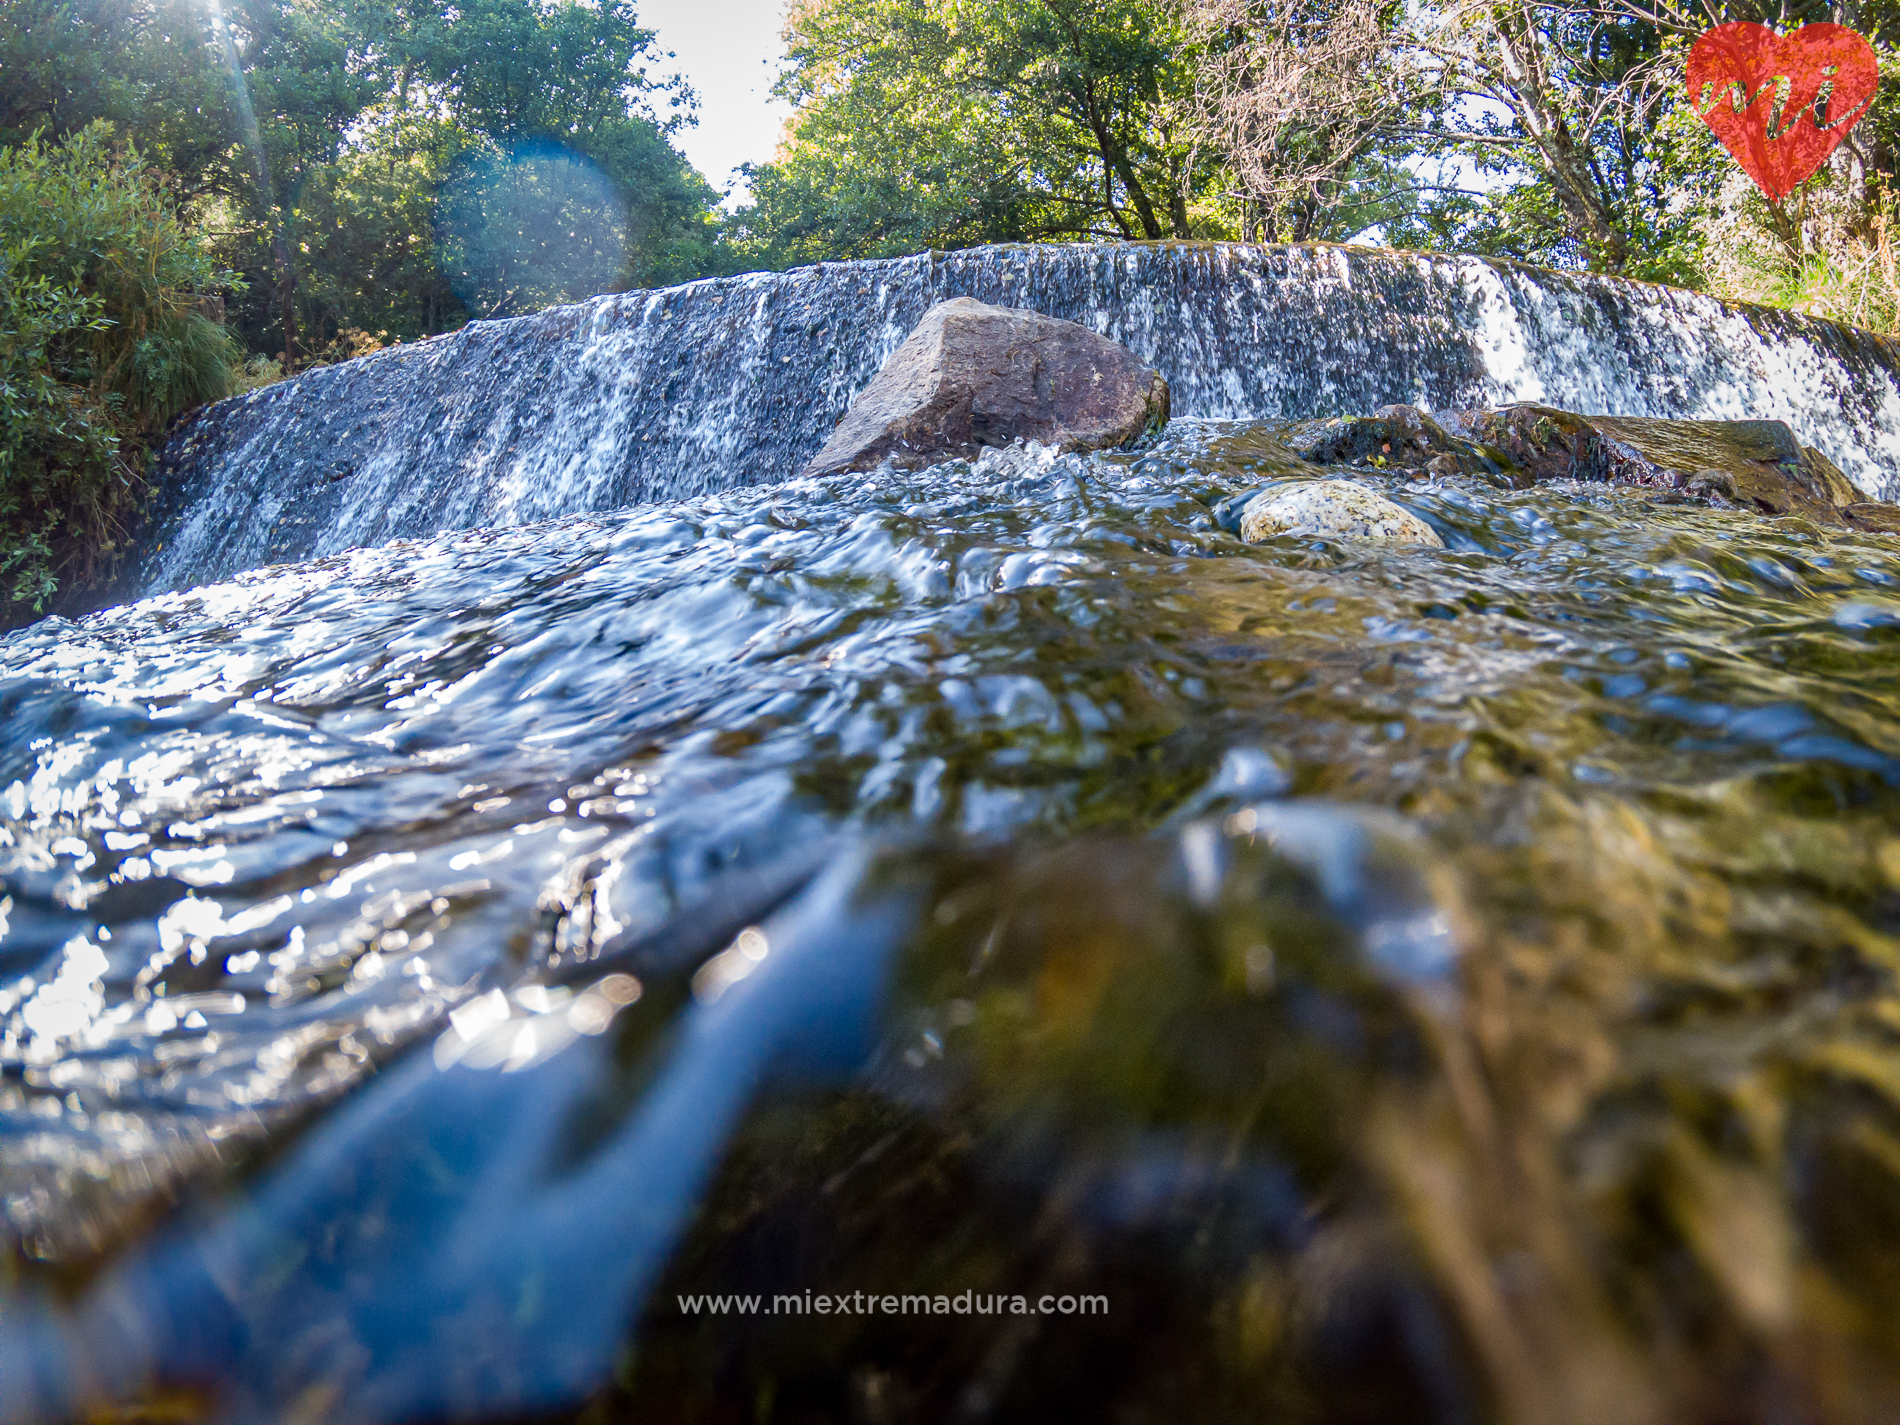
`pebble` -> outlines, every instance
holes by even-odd
[[[1352,481],[1324,480],[1281,485],[1262,493],[1247,505],[1241,519],[1240,534],[1244,541],[1257,544],[1277,535],[1327,535],[1443,548],[1443,541],[1429,523],[1395,503]]]

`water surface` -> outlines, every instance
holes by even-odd
[[[1292,537],[1248,548],[1215,518],[1222,499],[1293,467],[1274,424],[1180,422],[1152,449],[1083,458],[1003,451],[926,470],[791,484],[350,552],[9,635],[0,656],[0,1204],[10,1245],[0,1343],[0,1414],[60,1418],[135,1399],[168,1418],[405,1420],[585,1413],[587,1419],[1887,1420],[1900,1408],[1900,700],[1900,560],[1880,537],[1673,504],[1627,489],[1364,477],[1433,523],[1448,549],[1400,550]],[[1107,1314],[725,1314],[681,1310],[682,1294],[1106,1295]]]

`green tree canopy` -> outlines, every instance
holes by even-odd
[[[500,312],[480,286],[450,281],[438,243],[440,193],[478,167],[497,168],[526,144],[547,155],[555,144],[613,188],[611,208],[624,214],[616,263],[583,265],[521,293],[509,311],[629,286],[689,279],[720,268],[718,196],[671,143],[695,104],[689,89],[651,73],[662,56],[627,0],[340,0],[315,6],[295,0],[16,0],[0,12],[0,142],[18,142],[38,129],[56,138],[105,117],[136,138],[152,163],[173,177],[173,199],[207,230],[221,259],[248,280],[230,318],[249,347],[308,356],[357,328],[407,338]],[[515,231],[573,232],[586,215],[550,191],[551,208]],[[466,257],[465,241],[446,257],[452,266]],[[476,297],[472,310],[455,295],[458,285]],[[514,186],[515,207],[535,196]]]
[[[421,79],[461,127],[481,138],[484,154],[461,165],[462,177],[477,169],[493,184],[506,172],[521,180],[482,190],[518,209],[537,185],[548,197],[551,225],[565,232],[611,209],[625,214],[606,221],[625,228],[625,258],[612,279],[620,286],[684,280],[717,268],[717,195],[669,142],[693,112],[695,97],[681,80],[658,81],[649,70],[660,57],[652,31],[641,27],[630,0],[563,3],[559,0],[469,0],[409,9],[390,45],[404,56],[405,72]],[[615,202],[604,209],[582,195],[581,171],[602,173],[615,189]],[[587,163],[566,162],[572,178],[563,182],[555,144]],[[567,288],[566,299],[587,293]],[[462,203],[472,193],[464,181]]]
[[[1176,7],[1163,0],[809,0],[793,9],[787,28],[789,67],[779,91],[797,106],[784,156],[752,171],[756,203],[741,218],[758,249],[777,262],[873,255],[999,240],[1193,237],[1198,231],[1187,196],[1214,167],[1214,155],[1197,150],[1189,119],[1196,56]]]

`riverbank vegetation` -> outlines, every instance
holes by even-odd
[[[629,0],[578,4],[517,0],[345,0],[317,5],[277,0],[10,0],[0,11],[0,143],[18,143],[37,131],[52,139],[103,118],[172,180],[175,199],[216,261],[245,280],[228,305],[230,324],[247,347],[295,368],[363,346],[365,336],[404,340],[609,289],[688,279],[719,266],[716,194],[669,142],[692,109],[691,91],[650,73],[663,56]]]
[[[106,587],[140,511],[144,452],[176,411],[328,360],[609,290],[684,280],[734,265],[718,225],[718,197],[670,141],[692,110],[691,91],[650,72],[662,57],[628,1],[458,0],[454,5],[402,0],[8,0],[0,8],[0,168],[6,184],[0,298],[0,625]]]
[[[1274,0],[794,0],[787,19],[788,67],[780,91],[796,105],[781,153],[752,174],[755,201],[733,226],[771,265],[981,242],[1087,238],[1236,238],[1274,241],[1369,240],[1428,250],[1470,252],[1670,282],[1891,330],[1897,301],[1888,234],[1900,133],[1900,8],[1883,2],[1691,5],[1682,0],[1615,0],[1586,6],[1522,0]],[[1688,46],[1712,24],[1738,19],[1789,30],[1814,20],[1849,24],[1873,41],[1887,74],[1867,116],[1816,177],[1776,210],[1768,207],[1684,101]]]
[[[98,582],[135,517],[140,454],[175,407],[327,361],[592,294],[745,270],[999,242],[1187,239],[1350,240],[1493,255],[1674,283],[1892,330],[1900,318],[1892,233],[1900,155],[1900,6],[1885,0],[1689,7],[1685,0],[1608,0],[1590,6],[1487,0],[790,0],[779,89],[794,109],[778,153],[747,171],[749,201],[732,213],[675,147],[696,100],[627,0],[10,0],[0,11],[0,141],[15,190],[5,277],[7,578],[10,596],[38,605],[61,578]],[[1872,39],[1888,71],[1869,114],[1820,173],[1777,210],[1766,205],[1683,100],[1683,62],[1693,38],[1715,20],[1846,22]],[[44,266],[76,240],[62,204],[33,198],[32,184],[123,197],[149,249],[170,254],[148,310],[174,312],[168,338],[74,268]],[[158,398],[100,353],[172,350],[165,361],[167,371],[198,373]]]
[[[794,110],[778,154],[749,171],[750,202],[732,214],[674,146],[696,103],[630,0],[344,0],[317,6],[284,0],[11,0],[0,12],[0,145],[63,137],[101,119],[136,145],[215,264],[243,279],[226,294],[234,335],[286,369],[602,291],[762,267],[1005,241],[1132,239],[1370,240],[1618,273],[1810,308],[1867,325],[1891,326],[1896,303],[1887,231],[1900,149],[1900,72],[1883,82],[1870,113],[1822,171],[1778,211],[1769,209],[1682,100],[1687,46],[1714,20],[1851,24],[1894,66],[1900,7],[1882,0],[1692,7],[1683,0],[1615,0],[1588,6],[1497,0],[790,0],[780,90]]]
[[[115,141],[107,125],[93,124],[52,145],[34,138],[0,152],[0,616],[40,611],[63,582],[91,588],[111,578],[137,519],[145,453],[174,414],[228,394],[242,350],[217,314],[216,292],[242,290],[183,225],[166,179],[132,145]]]

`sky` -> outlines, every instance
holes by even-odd
[[[779,39],[783,0],[639,0],[639,23],[658,32],[657,48],[675,53],[676,59],[665,63],[662,73],[682,72],[699,95],[698,125],[679,132],[674,142],[716,189],[725,190],[733,167],[744,162],[765,162],[772,157],[788,107],[768,95],[782,53]],[[745,199],[744,189],[737,188],[728,206]]]

